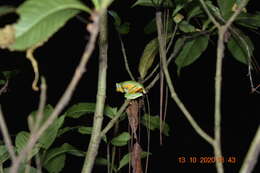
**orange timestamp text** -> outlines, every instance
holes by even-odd
[[[181,156],[177,158],[177,162],[181,164],[189,163],[192,164],[213,164],[217,162],[222,163],[226,163],[233,164],[237,163],[238,160],[237,157],[233,156],[223,157],[205,156],[197,157],[199,156]]]

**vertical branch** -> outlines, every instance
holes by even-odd
[[[184,115],[187,119],[196,132],[205,140],[212,145],[214,145],[214,139],[210,136],[204,131],[203,131],[197,123],[193,118],[189,111],[187,109],[179,98],[173,86],[172,80],[171,80],[169,72],[167,66],[166,54],[165,50],[165,46],[163,46],[164,42],[162,38],[162,32],[161,27],[162,23],[161,18],[161,12],[157,12],[156,15],[156,19],[158,36],[159,46],[160,56],[162,56],[162,60],[163,70],[165,75],[166,81],[170,91],[172,99],[176,102],[177,105],[183,113]]]
[[[100,134],[102,126],[103,118],[103,114],[105,102],[106,94],[106,88],[107,66],[107,51],[108,47],[107,32],[107,12],[105,9],[102,15],[101,14],[100,25],[99,47],[99,66],[98,83],[98,87],[96,99],[97,99],[96,104],[96,108],[94,116],[93,125],[90,142],[88,148],[85,159],[82,171],[82,173],[91,173],[92,170],[94,165],[95,159],[97,155],[100,142],[101,139]]]
[[[1,105],[0,107],[0,126],[1,132],[3,136],[3,139],[7,148],[8,151],[11,157],[11,158],[13,162],[16,158],[13,145],[12,144],[10,136],[8,132],[8,129],[5,122],[3,113],[2,112]]]
[[[217,49],[217,59],[216,64],[215,83],[215,102],[214,125],[214,129],[215,143],[213,147],[214,149],[215,156],[216,158],[220,158],[222,157],[221,148],[221,90],[222,70],[222,62],[224,55],[224,37],[225,31],[223,27],[220,27],[219,30],[219,35]],[[224,172],[223,168],[223,164],[220,162],[216,162],[216,166],[217,170],[218,173],[222,173]]]

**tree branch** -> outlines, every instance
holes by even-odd
[[[2,132],[4,142],[11,157],[12,162],[13,161],[17,158],[16,157],[14,150],[14,147],[13,147],[11,139],[9,134],[8,129],[5,122],[3,112],[2,114],[1,104],[0,106],[0,124],[1,134]]]
[[[100,15],[98,12],[94,12],[91,14],[91,18],[93,22],[87,25],[87,29],[90,33],[90,39],[86,46],[86,47],[79,64],[75,71],[75,72],[71,80],[71,81],[51,114],[45,122],[39,129],[36,133],[31,134],[28,140],[28,142],[24,149],[22,150],[20,154],[15,160],[12,164],[10,171],[10,173],[16,173],[22,160],[26,157],[27,153],[31,150],[37,141],[44,132],[53,122],[56,119],[63,109],[68,103],[76,87],[82,76],[86,70],[85,67],[95,47],[96,38],[98,34],[99,30],[99,21]]]
[[[241,168],[239,172],[240,173],[248,173],[253,172],[253,169],[257,162],[257,159],[259,155],[260,151],[260,126],[259,126],[255,135],[255,136],[252,141],[247,154],[244,160]]]
[[[82,171],[82,173],[91,173],[93,168],[98,151],[100,142],[101,141],[100,134],[102,126],[103,118],[103,114],[105,102],[106,94],[106,89],[107,67],[107,60],[108,40],[107,35],[108,31],[107,24],[107,11],[105,10],[101,16],[100,19],[100,26],[99,47],[99,63],[98,84],[98,89],[96,99],[97,99],[96,104],[96,108],[94,116],[93,125],[92,130],[91,137],[86,155]]]
[[[199,135],[209,143],[213,145],[214,145],[214,140],[205,132],[204,132],[193,118],[182,102],[179,98],[173,86],[172,79],[171,81],[170,75],[168,71],[167,65],[166,54],[166,45],[163,43],[165,43],[162,38],[163,37],[162,30],[161,26],[162,26],[161,16],[161,12],[156,12],[156,16],[157,30],[158,34],[159,46],[160,56],[162,56],[162,59],[163,69],[169,90],[170,90],[172,99],[174,100],[194,129]]]

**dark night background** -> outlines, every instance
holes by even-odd
[[[222,128],[222,150],[224,157],[236,157],[237,162],[224,164],[227,173],[238,172],[259,123],[259,94],[251,94],[249,79],[247,75],[247,67],[233,59],[226,50],[223,69]],[[196,134],[193,129],[172,100],[170,98],[167,114],[167,121],[171,128],[170,137],[164,137],[163,147],[159,143],[159,131],[152,132],[151,147],[152,156],[150,158],[149,172],[186,172],[192,170],[215,173],[215,164],[194,164],[188,163],[182,164],[178,162],[178,157],[200,157],[213,156],[212,147]],[[87,34],[85,30],[85,24],[76,18],[70,21],[60,30],[42,47],[37,50],[35,55],[39,63],[41,74],[45,76],[48,84],[48,103],[54,106],[64,91],[83,52],[87,39]],[[216,54],[215,52],[216,42],[211,42],[208,49],[198,61],[182,70],[179,77],[173,72],[177,92],[184,103],[195,119],[204,130],[213,136],[214,90],[214,79]],[[10,52],[6,50],[0,50],[1,61],[0,70],[8,70],[19,69],[19,74],[11,80],[7,93],[0,97],[1,105],[11,134],[14,135],[22,130],[27,130],[26,121],[27,115],[38,106],[39,93],[32,91],[31,84],[34,75],[30,63],[25,57],[25,53],[15,52]],[[134,73],[137,77],[137,65],[145,45],[154,36],[148,36],[143,33],[143,29],[148,19],[153,19],[155,11],[151,8],[145,7],[138,7],[130,8],[134,1],[123,2],[116,0],[110,8],[118,12],[122,19],[131,23],[131,30],[129,35],[123,36],[131,68],[135,69]],[[109,17],[109,52],[107,99],[107,104],[114,106],[120,106],[123,102],[123,96],[115,92],[115,82],[130,80],[124,68],[124,63],[117,34],[112,24],[112,18]],[[80,102],[94,102],[96,97],[98,58],[98,51],[96,50],[87,66],[87,71],[78,86],[71,100],[69,105]],[[67,134],[56,142],[54,146],[67,142],[85,151],[88,143],[88,137],[80,135],[76,132]],[[150,91],[149,96],[152,116],[159,113],[159,83]],[[75,173],[80,171],[84,160],[73,156],[68,158],[64,171],[73,169]],[[260,36],[252,32],[248,32],[255,45],[255,58],[259,63],[260,52],[258,48]],[[85,118],[77,120],[67,120],[66,125],[84,124],[89,123]],[[257,10],[257,0],[249,2],[248,12]],[[10,22],[17,17],[11,15],[0,20],[2,27],[4,23]],[[260,73],[254,70],[253,74],[256,85],[260,82]],[[2,0],[1,4],[19,5],[22,1],[11,2]],[[100,153],[104,157],[106,148],[102,143]],[[106,169],[98,168],[94,172],[106,172]],[[172,64],[170,70],[176,68]]]

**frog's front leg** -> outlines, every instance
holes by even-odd
[[[141,93],[136,93],[130,94],[132,93],[126,93],[124,96],[126,99],[131,100],[138,98],[142,96],[144,95]]]

